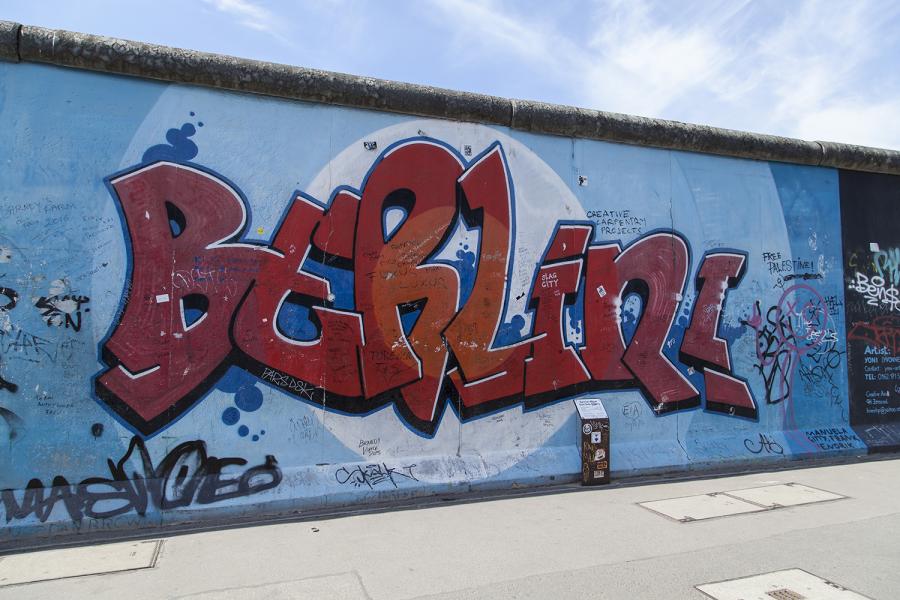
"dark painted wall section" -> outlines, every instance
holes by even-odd
[[[895,448],[900,442],[900,289],[900,177],[842,170],[840,174],[841,214],[844,258],[850,409],[851,424],[869,446],[881,450]]]

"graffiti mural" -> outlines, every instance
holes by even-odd
[[[863,452],[873,436],[890,437],[900,264],[899,241],[856,222],[886,222],[887,202],[848,212],[864,198],[898,196],[896,178],[542,135],[482,125],[279,100],[28,64],[1,64],[0,148],[7,148],[0,182],[0,540],[123,528],[397,501],[466,489],[497,489],[575,480],[581,471],[574,397],[600,397],[611,418],[609,464],[613,477],[745,461],[783,460],[820,453]]]
[[[303,399],[351,413],[365,413],[393,401],[406,424],[426,434],[434,433],[448,390],[458,399],[462,419],[521,402],[529,409],[574,393],[618,387],[638,387],[657,414],[701,405],[701,393],[661,352],[683,299],[690,258],[688,243],[674,231],[643,235],[623,250],[618,244],[589,244],[595,227],[591,221],[558,223],[532,279],[528,305],[533,314],[533,332],[511,345],[497,343],[514,245],[514,185],[500,144],[494,144],[469,164],[436,139],[401,140],[377,158],[360,190],[338,186],[326,208],[299,192],[294,196],[269,245],[245,243],[246,208],[240,194],[221,178],[192,166],[160,161],[109,179],[127,223],[133,260],[128,300],[102,354],[110,367],[97,377],[97,394],[141,433],[152,434],[179,416],[233,363]],[[747,257],[733,252],[709,252],[702,258],[697,276],[698,301],[679,349],[680,360],[703,373],[706,409],[756,419],[756,405],[745,382],[732,374],[727,343],[717,335],[727,290],[739,284]],[[434,258],[459,224],[480,231],[472,280],[466,289],[456,268]],[[352,281],[352,307],[338,307],[330,280],[303,269],[309,257],[347,272],[336,279]],[[645,310],[628,344],[623,341],[616,309],[630,292],[639,295]],[[582,295],[584,342],[578,348],[566,340],[564,309]],[[289,323],[287,315],[300,313],[303,324]]]

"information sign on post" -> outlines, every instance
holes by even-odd
[[[592,485],[610,483],[610,427],[608,415],[600,399],[594,398],[579,398],[574,401],[579,416],[580,444],[582,471],[582,485]]]

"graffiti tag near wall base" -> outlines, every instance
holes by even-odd
[[[233,457],[220,458],[208,455],[204,441],[189,441],[178,445],[155,467],[142,439],[133,437],[124,455],[116,462],[108,460],[110,478],[92,477],[71,485],[64,476],[57,475],[49,488],[39,479],[31,479],[19,497],[17,490],[5,489],[0,493],[7,523],[33,515],[41,522],[45,522],[57,504],[62,504],[72,521],[79,522],[84,518],[105,519],[133,512],[143,517],[150,507],[160,510],[187,507],[193,504],[205,505],[259,493],[277,487],[283,478],[275,457],[267,455],[264,463],[244,470],[240,475],[229,476],[222,473],[225,467],[244,467],[247,463],[246,459]],[[143,471],[128,472],[127,466],[130,459],[139,460]]]

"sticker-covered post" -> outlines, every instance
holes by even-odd
[[[579,417],[582,472],[582,485],[592,485],[610,483],[610,425],[607,413],[601,401],[596,398],[579,398],[574,400]]]

